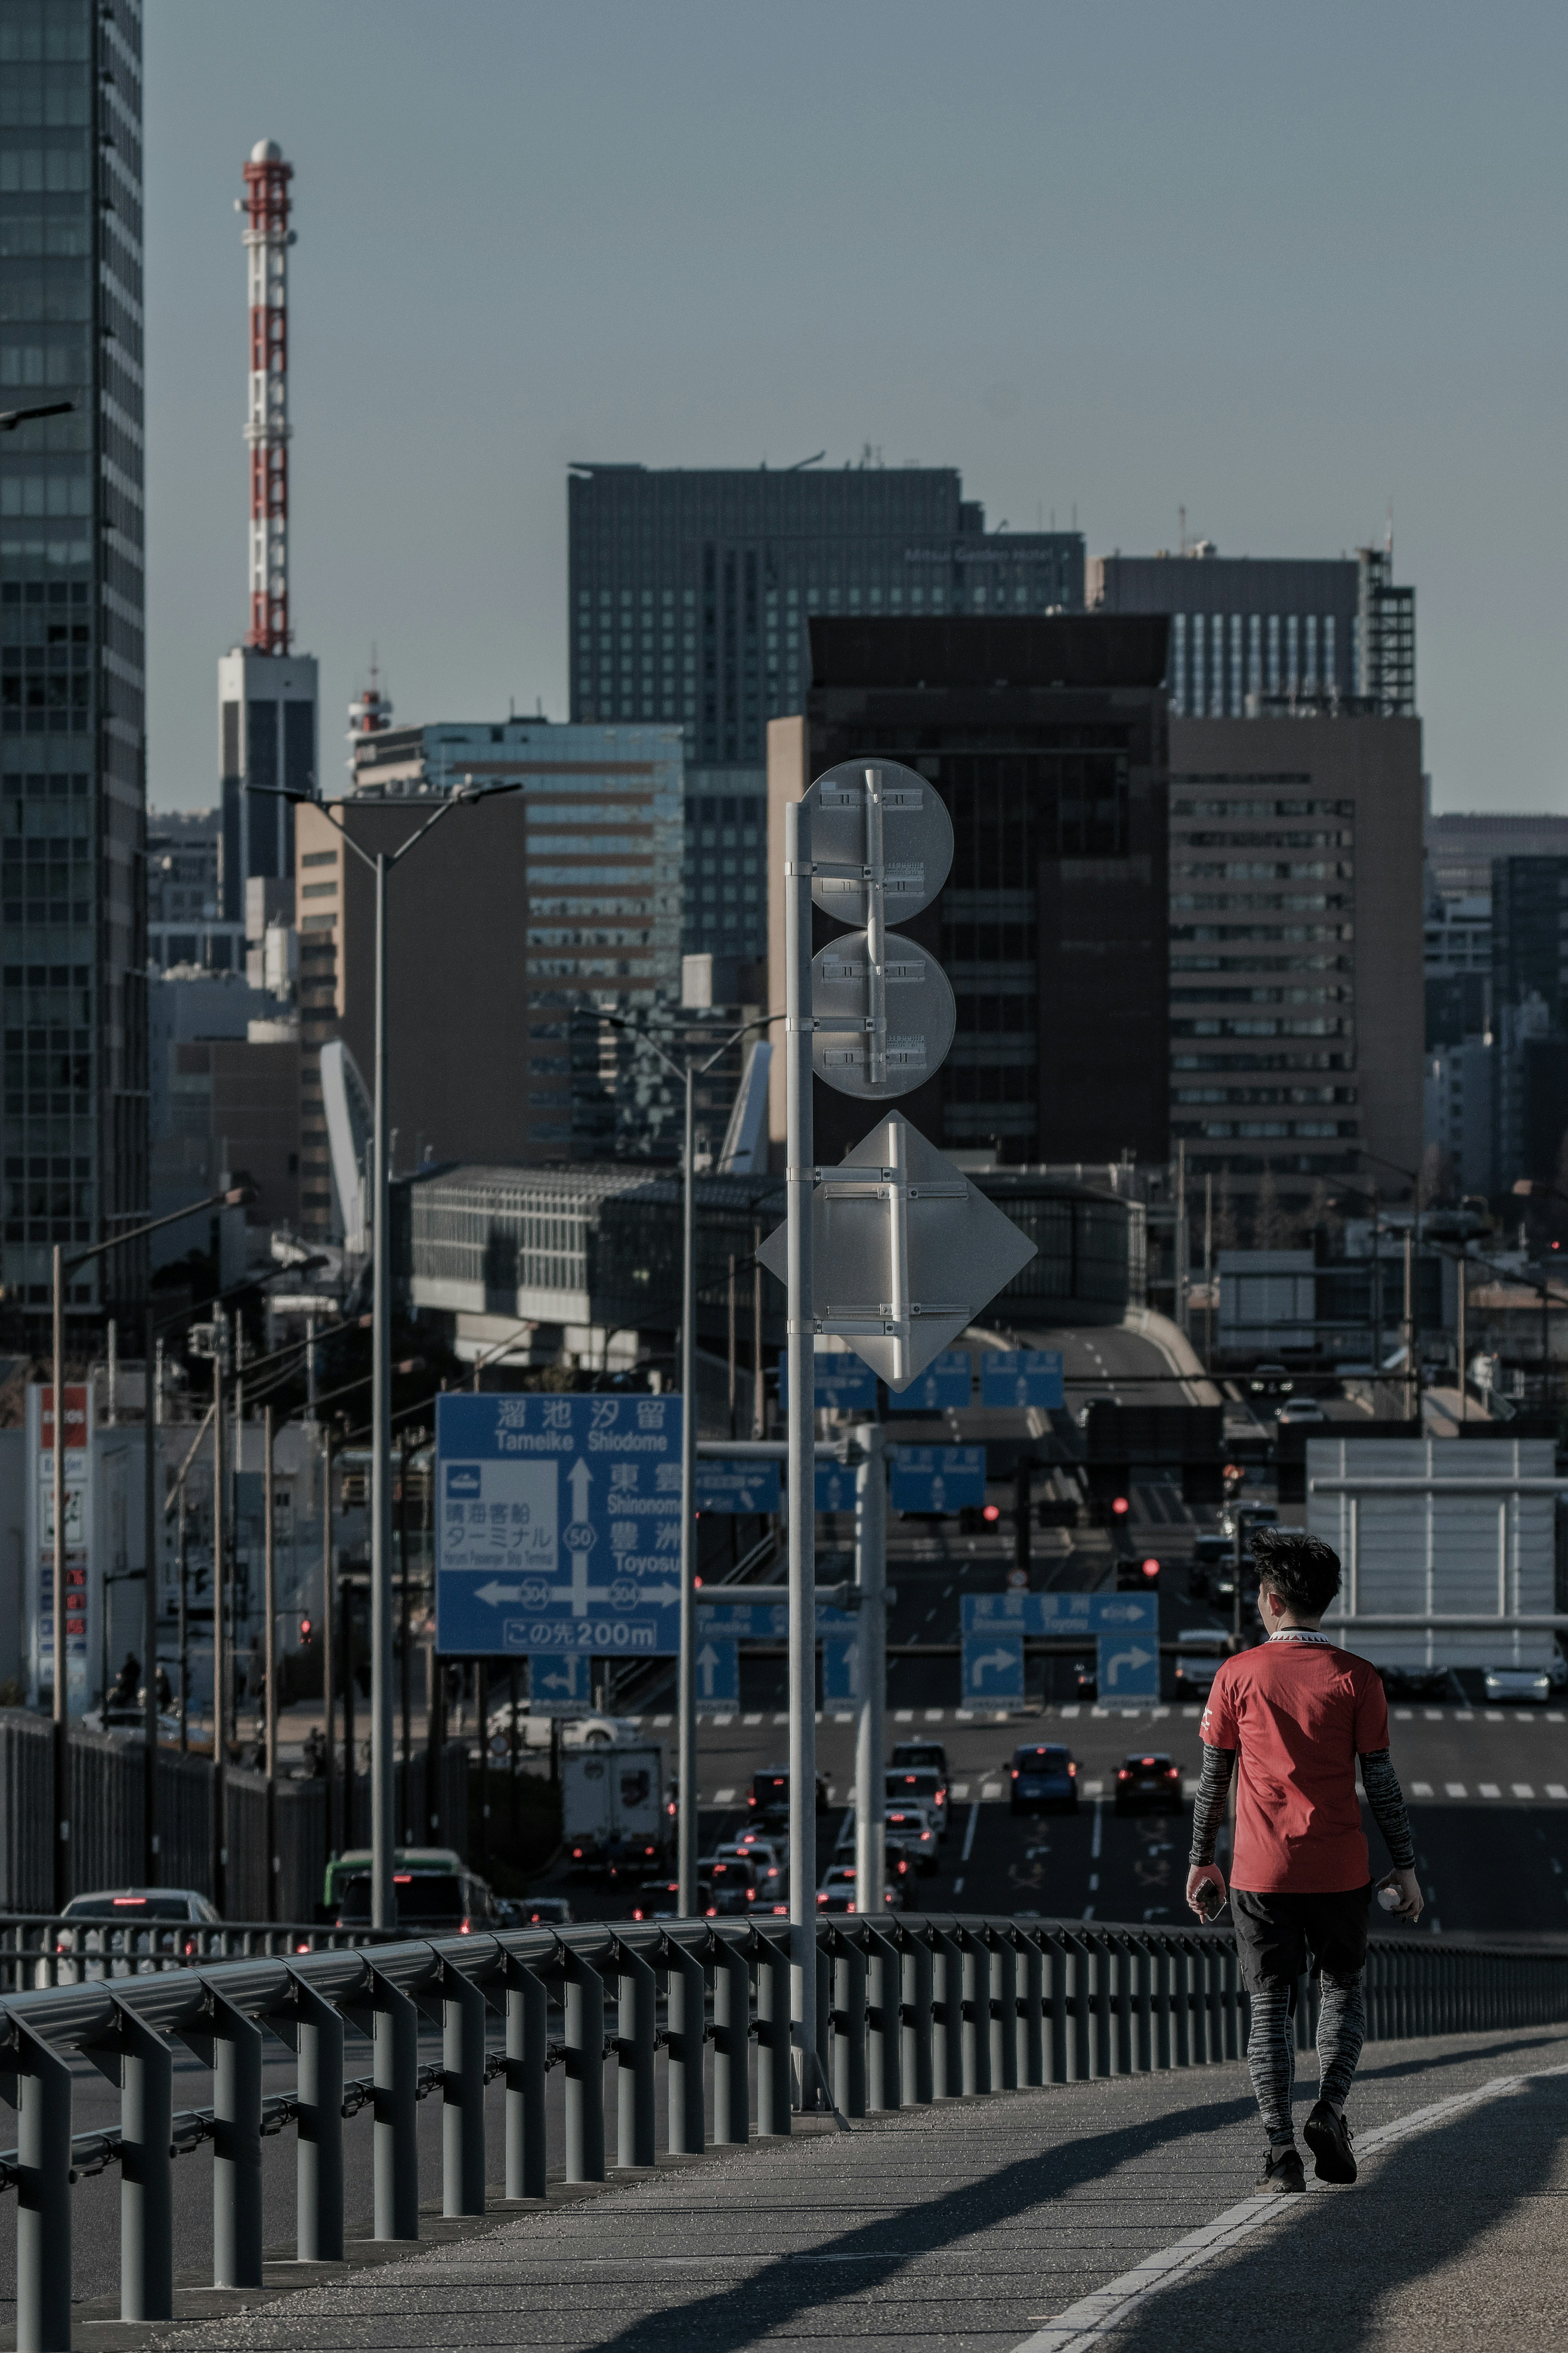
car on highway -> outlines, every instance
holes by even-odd
[[[765,1766],[754,1774],[747,1802],[752,1819],[759,1820],[787,1820],[790,1808],[790,1775],[787,1764]],[[827,1783],[823,1776],[817,1774],[816,1811],[819,1814],[827,1810],[830,1801]]]
[[[1290,1397],[1279,1407],[1275,1418],[1278,1426],[1313,1425],[1327,1425],[1330,1419],[1321,1402],[1312,1397]]]
[[[714,1854],[698,1860],[698,1873],[709,1885],[710,1905],[720,1911],[743,1912],[755,1904],[759,1866],[744,1856]]]
[[[342,1884],[349,1878],[367,1874],[374,1862],[371,1849],[348,1849],[330,1860],[325,1870],[323,1894],[318,1915],[324,1920],[334,1919]],[[437,1846],[396,1848],[394,1857],[394,1872],[447,1873],[461,1872],[465,1865],[456,1848]]]
[[[903,1878],[915,1872],[926,1873],[936,1871],[939,1856],[939,1842],[928,1812],[918,1806],[889,1804],[884,1810],[884,1851],[889,1875]],[[857,1849],[857,1816],[852,1807],[846,1813],[835,1843],[835,1859],[851,1859]]]
[[[1119,1816],[1149,1810],[1174,1813],[1184,1810],[1180,1767],[1166,1752],[1130,1754],[1118,1769],[1113,1809]]]
[[[1070,1670],[1075,1700],[1082,1704],[1098,1700],[1098,1666],[1084,1661],[1074,1662]]]
[[[934,1770],[946,1781],[949,1770],[945,1749],[941,1742],[924,1739],[911,1739],[894,1743],[889,1761],[889,1768],[910,1768]]]
[[[1217,1630],[1184,1628],[1177,1633],[1178,1651],[1173,1672],[1178,1698],[1193,1701],[1205,1697],[1228,1651],[1226,1637]]]
[[[518,1740],[521,1748],[549,1748],[552,1739],[552,1725],[560,1725],[560,1745],[563,1748],[600,1747],[636,1743],[641,1739],[641,1726],[627,1719],[589,1710],[576,1715],[556,1715],[553,1711],[533,1715],[525,1702],[519,1704]],[[488,1718],[489,1754],[499,1763],[510,1755],[511,1722],[510,1701],[491,1708]]]
[[[1239,1516],[1245,1536],[1248,1528],[1279,1524],[1279,1513],[1276,1507],[1265,1504],[1238,1503],[1225,1505],[1220,1514],[1219,1529],[1221,1535],[1228,1541],[1234,1539]]]
[[[424,1934],[469,1934],[501,1925],[499,1904],[487,1880],[466,1868],[448,1872],[394,1871],[394,1890],[397,1926],[414,1928]],[[371,1873],[367,1871],[349,1875],[339,1883],[334,1926],[360,1926],[370,1923],[373,1907]]]
[[[221,1926],[221,1915],[206,1896],[189,1889],[130,1887],[85,1893],[68,1901],[53,1940],[53,1957],[38,1961],[37,1985],[70,1984],[157,1970],[156,1955],[170,1954],[191,1958],[202,1950],[201,1928]]]
[[[1077,1812],[1079,1804],[1078,1766],[1065,1744],[1022,1744],[1015,1749],[1009,1769],[1010,1810],[1015,1815],[1029,1812]]]
[[[856,1908],[857,1867],[852,1863],[837,1862],[829,1866],[817,1891],[816,1901],[818,1911],[852,1913]],[[899,1908],[905,1899],[902,1891],[894,1882],[885,1883],[883,1893],[884,1906],[889,1909]]]
[[[679,1916],[679,1881],[673,1878],[648,1880],[637,1891],[629,1915],[634,1921],[673,1919]],[[697,1887],[697,1906],[700,1914],[706,1912],[709,1897],[706,1883],[700,1879]]]
[[[949,1826],[949,1787],[945,1767],[896,1763],[885,1773],[885,1794],[889,1802],[913,1802],[923,1806],[931,1814],[939,1840],[946,1837]]]
[[[758,1897],[773,1900],[788,1893],[787,1849],[749,1830],[735,1841],[720,1841],[712,1852],[720,1858],[735,1857],[752,1862]]]
[[[1247,1384],[1253,1396],[1289,1395],[1295,1387],[1294,1381],[1287,1367],[1280,1363],[1262,1363],[1254,1367]]]
[[[1488,1701],[1545,1704],[1552,1695],[1552,1676],[1547,1667],[1531,1668],[1513,1666],[1499,1666],[1483,1670],[1483,1688]]]
[[[537,1926],[553,1926],[572,1924],[576,1916],[568,1898],[557,1896],[528,1896],[520,1898],[498,1899],[504,1919],[504,1925],[516,1927]]]

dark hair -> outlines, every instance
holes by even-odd
[[[1250,1548],[1260,1587],[1268,1587],[1301,1615],[1317,1618],[1324,1613],[1340,1590],[1342,1567],[1339,1556],[1324,1540],[1295,1530],[1268,1525],[1253,1529]]]

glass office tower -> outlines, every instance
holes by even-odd
[[[90,1243],[147,1205],[141,12],[140,0],[0,0],[0,411],[71,398],[77,411],[0,435],[0,971],[4,1027],[4,1282],[29,1339],[47,1330],[51,1245]],[[144,1287],[144,1260],[129,1250],[76,1275],[68,1308],[83,1323],[130,1304]]]

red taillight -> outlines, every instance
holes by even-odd
[[[1157,1759],[1152,1757],[1145,1757],[1140,1760],[1142,1767],[1153,1767],[1157,1763]]]
[[[1069,1777],[1075,1777],[1078,1769],[1076,1762],[1069,1762],[1067,1768]]]
[[[1019,1768],[1012,1768],[1011,1774],[1011,1778],[1015,1779],[1019,1778]]]
[[[1130,1778],[1130,1773],[1128,1768],[1124,1767],[1119,1769],[1118,1779],[1124,1780]]]
[[[717,1916],[717,1911],[715,1906],[710,1906],[707,1910],[705,1916],[711,1917]]]
[[[818,1905],[826,1905],[827,1898],[826,1892],[819,1891],[816,1898]]]
[[[638,1908],[634,1907],[631,1915],[634,1920],[640,1922],[644,1916],[642,1911]]]
[[[465,1935],[470,1933],[470,1922],[466,1917],[460,1924],[458,1933]]]

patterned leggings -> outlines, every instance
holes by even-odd
[[[1253,1994],[1251,2027],[1247,2050],[1249,2073],[1270,2144],[1292,2143],[1291,2101],[1294,2080],[1294,2041],[1289,2009],[1291,1988],[1285,1982],[1270,1982]],[[1348,2095],[1364,2040],[1365,2016],[1362,1971],[1343,1979],[1323,1972],[1319,1978],[1320,2005],[1316,2041],[1320,2064],[1320,2097],[1342,2105]]]

